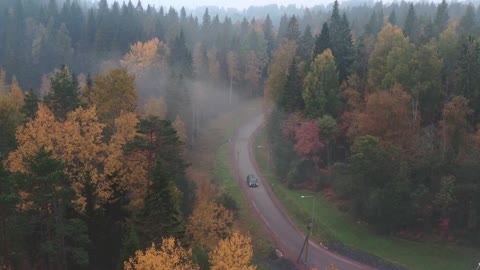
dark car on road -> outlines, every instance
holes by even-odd
[[[258,187],[258,180],[253,174],[249,174],[247,177],[247,185],[250,187]]]

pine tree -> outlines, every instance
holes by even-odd
[[[149,174],[152,183],[145,201],[145,206],[142,212],[143,220],[142,230],[145,235],[156,241],[167,235],[180,236],[184,233],[181,210],[183,195],[183,192],[188,199],[192,194],[188,187],[185,171],[187,166],[181,155],[181,143],[170,121],[153,118],[146,120],[141,120],[138,126],[138,133],[145,135],[142,137],[138,137],[128,146],[147,155],[147,163],[151,165]]]
[[[465,13],[460,20],[458,27],[458,30],[462,33],[469,35],[474,35],[476,30],[476,21],[474,7],[470,4],[469,4]]]
[[[179,35],[175,39],[172,46],[171,50],[170,59],[170,64],[174,73],[178,75],[181,75],[187,78],[191,78],[193,74],[192,61],[192,56],[187,47],[183,30],[181,30]]]
[[[50,80],[51,88],[50,93],[46,96],[44,101],[50,109],[55,115],[59,120],[65,120],[68,112],[72,111],[79,106],[79,98],[78,87],[75,76],[71,74],[67,66],[63,65],[61,68],[56,70],[53,76]]]
[[[439,37],[439,34],[445,30],[448,24],[449,17],[448,12],[448,5],[446,1],[447,0],[444,0],[438,5],[437,10],[433,24],[434,24],[435,28],[434,33],[435,31],[435,36]]]
[[[267,16],[262,27],[263,32],[265,40],[267,41],[267,54],[269,58],[271,57],[275,44],[275,37],[273,25],[269,15],[267,13]]]
[[[288,23],[287,28],[285,35],[285,37],[289,40],[297,42],[297,45],[300,41],[301,31],[300,32],[298,21],[295,15],[291,17]]]
[[[303,34],[300,40],[300,43],[297,49],[297,54],[300,58],[302,60],[307,61],[311,59],[311,55],[315,40],[313,38],[310,25],[307,25]]]
[[[286,84],[285,84],[283,92],[280,97],[278,107],[279,105],[280,110],[286,113],[292,113],[296,111],[302,111],[305,106],[302,95],[302,83],[300,78],[298,74],[297,65],[294,58],[289,67]]]
[[[31,229],[29,233],[30,244],[36,252],[37,263],[46,268],[54,268],[61,269],[81,267],[88,264],[88,259],[86,248],[88,241],[85,224],[75,214],[75,206],[73,202],[77,196],[72,186],[72,182],[64,170],[66,165],[60,160],[52,158],[52,152],[41,147],[37,153],[27,159],[27,172],[14,175],[15,179],[20,183],[20,190],[29,195],[23,199],[24,207],[31,218],[28,225]]]
[[[314,59],[319,55],[323,53],[327,48],[330,48],[330,37],[329,30],[327,22],[325,22],[322,27],[321,33],[317,36],[313,50],[312,60],[313,59]]]
[[[35,116],[36,112],[38,109],[38,99],[33,90],[34,89],[31,89],[25,93],[25,95],[24,99],[25,103],[21,110],[27,119],[29,118],[33,118]]]
[[[397,21],[395,10],[393,9],[389,16],[388,21],[390,24],[395,25],[396,25]]]
[[[288,24],[288,19],[286,14],[284,14],[281,18],[277,34],[276,47],[280,47],[281,43],[282,45],[283,40],[286,36]]]
[[[412,2],[409,7],[407,15],[405,19],[404,27],[403,31],[405,36],[408,37],[410,42],[414,43],[417,41],[418,29],[418,23],[416,13]]]
[[[19,239],[15,239],[16,234],[14,229],[15,225],[14,219],[11,218],[14,213],[16,209],[16,205],[20,200],[17,189],[18,187],[16,183],[9,174],[4,167],[2,160],[0,160],[0,256],[3,260],[4,266],[9,267],[10,265],[9,261],[10,255],[14,253],[11,249],[11,241],[18,241]]]

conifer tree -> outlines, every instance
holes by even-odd
[[[300,78],[298,74],[297,65],[294,58],[289,67],[288,72],[286,83],[283,92],[280,97],[279,103],[278,105],[281,110],[286,113],[292,113],[296,111],[302,111],[305,105],[302,96],[302,83]]]
[[[56,70],[53,76],[50,80],[51,89],[49,93],[45,98],[45,102],[49,108],[54,114],[56,118],[62,121],[65,120],[68,112],[72,111],[79,106],[79,91],[75,76],[71,73],[67,66],[63,65],[61,68]]]
[[[322,25],[321,34],[317,36],[313,50],[312,60],[313,59],[314,59],[328,48],[330,48],[331,44],[330,43],[330,37],[329,30],[327,22],[326,22]]]

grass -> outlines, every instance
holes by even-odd
[[[302,195],[315,195],[316,200],[315,209],[314,237],[319,242],[326,242],[332,240],[337,240],[348,246],[377,256],[394,263],[413,269],[431,270],[448,269],[475,269],[480,259],[480,250],[452,245],[441,245],[433,243],[406,241],[402,239],[380,235],[373,232],[364,225],[356,222],[348,215],[338,210],[320,195],[304,191],[290,190],[275,177],[269,169],[267,162],[268,156],[265,150],[255,147],[255,158],[261,172],[268,181],[277,197],[301,229],[311,220],[312,198],[301,198]],[[257,135],[255,145],[265,145],[267,139],[263,129]]]

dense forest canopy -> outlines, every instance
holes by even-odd
[[[207,120],[230,110],[242,100],[263,96],[267,102],[267,131],[277,176],[289,187],[333,191],[338,199],[346,202],[342,209],[369,224],[378,232],[405,236],[420,235],[440,235],[441,240],[459,239],[461,243],[479,245],[480,185],[478,178],[480,167],[480,12],[475,5],[467,3],[412,3],[406,2],[359,4],[354,2],[309,8],[269,6],[249,8],[243,11],[213,8],[191,10],[147,6],[129,1],[110,4],[105,0],[94,4],[78,0],[2,0],[0,4],[0,202],[0,268],[31,269],[135,269],[160,263],[180,269],[197,269],[206,265],[218,269],[232,261],[238,251],[232,243],[237,243],[247,255],[239,267],[251,268],[251,239],[233,230],[235,207],[226,202],[217,203],[207,196],[196,196],[194,180],[187,177],[186,150],[197,147],[197,137]],[[181,256],[181,266],[171,262],[172,249]]]

